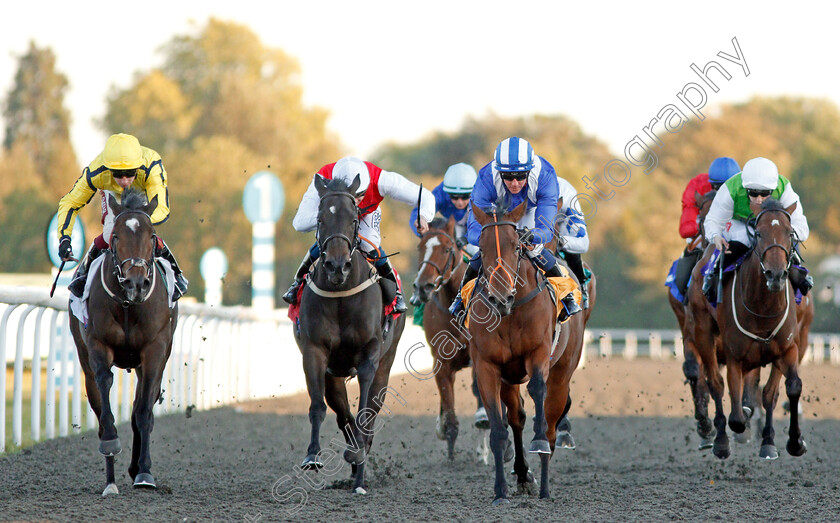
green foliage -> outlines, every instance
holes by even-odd
[[[2,234],[4,248],[0,250],[0,272],[49,272],[51,265],[46,254],[46,238],[48,223],[55,211],[55,203],[47,198],[36,188],[31,187],[23,189],[17,189],[8,194],[0,200],[0,234]]]

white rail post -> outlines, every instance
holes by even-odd
[[[6,426],[6,337],[9,317],[18,306],[9,304],[0,321],[0,361],[2,361],[3,368],[0,374],[0,453],[5,452]]]
[[[651,358],[662,359],[662,342],[660,334],[657,332],[649,332],[649,338],[650,356]]]
[[[73,368],[72,419],[72,429],[75,434],[81,433],[82,429],[81,405],[82,393],[82,381],[84,378],[80,363],[78,356],[78,352],[72,362]]]
[[[601,333],[599,344],[600,348],[600,353],[601,357],[608,358],[612,357],[612,339],[611,334],[605,331]]]
[[[840,365],[840,336],[832,336],[829,338],[830,354],[830,360],[833,365]]]
[[[682,332],[678,331],[677,332],[674,337],[674,355],[677,361],[684,361],[684,340],[682,336]]]
[[[53,315],[50,322],[49,339],[49,348],[46,375],[45,420],[45,432],[46,438],[51,439],[55,438],[55,411],[56,407],[55,402],[56,397],[55,384],[56,357],[59,350],[59,340],[57,334],[57,330],[58,318],[64,314],[62,312],[56,311]]]
[[[13,444],[19,448],[22,444],[22,402],[23,380],[23,364],[24,328],[27,316],[38,307],[29,304],[23,311],[18,319],[18,323],[14,369],[13,396]],[[4,368],[3,371],[5,374],[5,361],[3,361]],[[2,408],[5,408],[5,404],[2,404]]]
[[[625,336],[625,344],[623,354],[623,358],[626,360],[632,360],[636,358],[638,354],[638,341],[636,333],[633,331],[628,331]]]
[[[41,332],[42,318],[47,308],[40,308],[36,317],[32,365],[32,380],[30,410],[31,421],[30,426],[32,440],[36,442],[40,440],[40,409],[41,393],[40,389],[41,383],[41,346]]]
[[[814,363],[819,364],[823,364],[825,359],[824,346],[824,338],[821,336],[813,336],[812,351],[813,349],[812,356]]]
[[[68,435],[68,429],[69,421],[68,417],[69,397],[69,383],[68,383],[70,371],[69,365],[70,351],[69,316],[68,321],[61,329],[61,350],[60,354],[61,362],[61,375],[59,401],[59,435],[63,437]]]

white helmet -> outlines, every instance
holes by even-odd
[[[742,173],[742,186],[747,189],[766,190],[775,190],[778,185],[779,174],[776,164],[767,158],[759,157],[750,160],[745,164]]]
[[[477,178],[477,173],[473,167],[465,163],[458,163],[449,167],[446,172],[443,179],[443,191],[449,194],[469,194],[471,193]]]
[[[363,194],[368,187],[370,180],[369,172],[367,166],[363,161],[356,157],[348,156],[337,161],[333,169],[333,179],[343,180],[349,187],[358,174],[361,182],[356,192],[357,196]]]

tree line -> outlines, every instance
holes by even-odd
[[[168,171],[172,216],[158,231],[169,243],[192,282],[191,295],[204,296],[197,267],[202,253],[211,246],[223,248],[230,262],[223,289],[225,304],[250,303],[251,242],[249,224],[242,209],[242,191],[250,175],[269,169],[281,178],[287,195],[284,216],[277,226],[277,300],[314,237],[294,232],[290,221],[315,170],[348,153],[338,137],[327,130],[328,110],[303,105],[299,63],[281,50],[266,47],[248,27],[212,18],[193,34],[174,36],[163,48],[161,66],[137,73],[129,87],[110,89],[105,113],[97,123],[106,134],[124,132],[136,135],[143,145],[158,150]],[[840,212],[832,197],[840,175],[840,110],[829,100],[794,97],[758,98],[743,103],[723,105],[716,115],[687,123],[679,133],[663,136],[657,154],[661,165],[649,175],[634,169],[630,182],[607,201],[601,201],[589,224],[592,251],[584,256],[599,277],[598,302],[592,324],[616,327],[675,327],[662,284],[671,261],[680,255],[684,244],[677,234],[681,195],[686,183],[719,156],[732,156],[742,165],[756,155],[774,160],[800,195],[812,232],[803,254],[812,270],[824,256],[840,253]],[[48,272],[43,232],[59,201],[92,158],[76,158],[68,135],[72,108],[65,108],[64,97],[69,86],[67,77],[56,69],[53,50],[32,45],[19,59],[13,86],[3,99],[4,137],[0,160],[0,229],[6,248],[0,251],[0,272]],[[604,142],[583,132],[578,124],[564,115],[531,115],[508,119],[490,113],[466,118],[457,132],[436,132],[412,144],[384,143],[368,160],[433,188],[451,163],[466,162],[478,169],[490,160],[497,142],[508,136],[522,136],[581,192],[585,190],[584,176],[598,175],[614,156]],[[399,252],[392,260],[409,287],[417,260],[415,236],[407,234],[409,207],[384,202],[383,245],[388,253]],[[830,319],[839,311],[819,302],[814,330],[836,330]],[[91,238],[100,231],[98,205],[88,205],[80,216]]]

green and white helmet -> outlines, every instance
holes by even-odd
[[[779,173],[777,167],[771,160],[762,157],[758,157],[748,161],[744,166],[742,173],[742,184],[745,189],[766,190],[774,190],[778,187]]]
[[[452,165],[448,168],[444,176],[443,183],[443,191],[449,194],[467,194],[471,193],[477,178],[477,173],[473,167],[464,163],[460,163]]]

